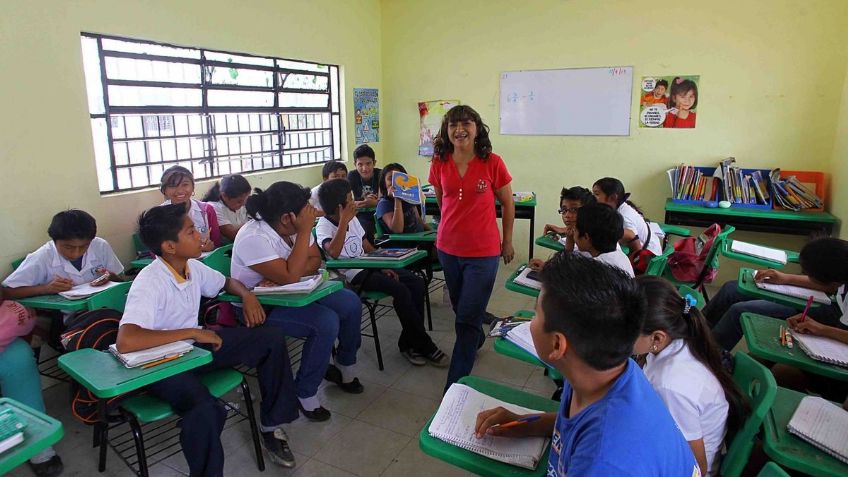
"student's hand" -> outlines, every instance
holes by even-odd
[[[787,274],[774,269],[758,270],[754,278],[755,282],[761,283],[764,282],[774,284],[785,284],[788,280]]]
[[[266,318],[265,311],[254,294],[250,293],[243,297],[243,314],[247,327],[251,328],[263,324]]]
[[[545,261],[541,259],[536,258],[532,258],[529,262],[528,266],[534,271],[538,271],[541,270],[545,263]]]
[[[566,227],[563,227],[552,224],[545,224],[543,231],[546,236],[549,233],[555,233],[561,235],[565,234],[566,232]]]
[[[378,200],[378,196],[375,194],[368,194],[364,199],[363,201],[365,205],[363,206],[367,208],[372,208],[376,207]]]
[[[97,287],[103,286],[108,283],[111,277],[111,273],[107,270],[102,267],[98,267],[94,272],[99,276],[90,282],[90,286]]]
[[[505,264],[509,264],[513,260],[514,256],[514,250],[511,242],[503,241],[501,245],[501,255]]]
[[[55,294],[66,291],[70,290],[73,286],[73,281],[67,278],[64,278],[59,276],[55,276],[53,280],[44,286],[45,294]]]
[[[527,425],[519,426],[503,429],[493,426],[510,422],[524,417],[512,412],[502,407],[497,407],[479,413],[476,420],[475,431],[475,437],[480,439],[487,435],[511,437],[517,437],[522,435],[522,428]]]
[[[201,250],[204,252],[208,252],[214,250],[215,246],[214,242],[211,240],[206,239],[203,243],[202,241],[202,246]]]
[[[339,223],[342,224],[342,223],[346,224],[350,223],[357,214],[357,207],[352,200],[345,205],[338,205]]]
[[[354,203],[355,208],[359,209],[367,207],[366,206],[366,201],[364,200],[355,200]]]
[[[798,314],[787,319],[787,323],[792,330],[805,334],[816,335],[823,335],[828,327],[818,322],[807,316],[803,322],[800,322],[801,314]]]
[[[311,205],[307,203],[296,216],[295,223],[296,230],[298,235],[303,234],[310,234],[315,224],[316,214],[316,209]]]
[[[395,271],[388,269],[384,269],[383,268],[382,273],[387,276],[394,280],[399,280],[399,276],[398,275]]]
[[[267,279],[263,279],[263,280],[259,282],[256,286],[261,287],[272,287],[279,286],[279,284],[271,280]]]
[[[209,330],[201,329],[197,329],[195,333],[194,339],[197,343],[206,344],[211,344],[213,351],[219,350],[222,344],[222,340],[218,334],[213,331]]]

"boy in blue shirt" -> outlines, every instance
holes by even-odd
[[[634,361],[629,358],[644,318],[646,303],[636,285],[622,271],[594,260],[567,253],[559,253],[546,263],[541,272],[542,288],[536,304],[536,315],[530,326],[538,356],[562,373],[565,379],[560,410],[556,413],[545,413],[536,421],[513,427],[501,428],[497,426],[523,417],[499,407],[479,413],[475,432],[479,438],[485,434],[515,437],[526,436],[552,436],[547,476],[605,476],[618,475],[662,477],[700,477],[700,470],[690,448],[665,406]]]

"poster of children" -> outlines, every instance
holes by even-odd
[[[643,77],[641,84],[640,115],[640,127],[655,128],[695,128],[698,102],[698,92],[699,76],[681,76]]]
[[[353,93],[354,97],[355,123],[355,140],[356,144],[374,143],[379,142],[379,114],[378,89],[358,88],[354,88]]]
[[[418,156],[432,157],[434,151],[433,146],[433,140],[438,135],[442,120],[446,112],[455,106],[460,104],[460,100],[438,100],[434,101],[419,102],[418,107],[420,119],[420,126]]]

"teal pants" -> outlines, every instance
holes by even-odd
[[[16,337],[0,354],[0,395],[16,400],[38,411],[45,412],[45,407],[42,395],[41,382],[32,348],[22,339]]]

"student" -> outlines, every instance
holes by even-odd
[[[606,205],[594,203],[578,208],[576,221],[573,228],[573,239],[581,254],[620,269],[626,273],[631,278],[635,276],[632,266],[627,256],[616,246],[623,233],[623,220],[620,214]]]
[[[70,290],[73,286],[91,282],[108,272],[111,281],[122,281],[119,275],[124,269],[108,242],[96,236],[97,228],[94,217],[82,210],[72,209],[55,214],[47,231],[51,239],[34,252],[30,253],[17,269],[2,282],[7,298],[14,299],[57,293]]]
[[[620,213],[624,222],[624,233],[620,244],[629,248],[631,256],[643,248],[647,248],[653,255],[662,255],[662,240],[664,235],[658,227],[654,228],[647,222],[639,208],[628,200],[630,194],[625,192],[624,186],[618,179],[608,177],[597,180],[593,185],[592,190],[598,202],[608,205]]]
[[[450,358],[438,348],[427,333],[424,326],[424,295],[427,291],[424,279],[406,269],[390,270],[372,270],[348,269],[341,271],[352,286],[368,291],[376,291],[389,294],[393,299],[393,305],[402,326],[402,331],[398,341],[398,346],[402,355],[413,365],[422,366],[429,363],[437,367],[446,367]],[[320,189],[319,198],[326,215],[320,219],[316,227],[318,241],[329,257],[336,258],[355,258],[376,249],[365,236],[365,232],[356,217],[356,210],[350,183],[339,179],[326,182]]]
[[[830,294],[837,293],[837,303],[812,307],[808,315],[823,324],[844,329],[848,327],[848,298],[846,298],[846,283],[848,283],[848,241],[835,238],[820,238],[811,241],[802,248],[798,255],[803,275],[790,274],[771,269],[757,271],[755,281],[791,285],[818,290]],[[704,312],[718,344],[725,350],[731,350],[743,336],[740,319],[742,313],[750,312],[782,319],[801,315],[797,309],[769,301],[752,299],[738,292],[738,282],[734,280],[724,284],[720,290],[706,305]]]
[[[653,91],[647,93],[642,96],[641,105],[646,106],[659,105],[666,106],[668,101],[666,94],[668,86],[668,82],[664,79],[656,81]]]
[[[693,110],[697,108],[698,94],[696,83],[692,80],[676,77],[672,83],[669,100],[669,109],[662,127],[667,128],[694,128],[696,123],[696,114]]]
[[[616,268],[573,254],[559,252],[547,263],[540,273],[542,286],[530,328],[536,350],[541,359],[553,366],[565,377],[559,412],[542,414],[537,421],[509,428],[493,427],[522,417],[501,407],[484,411],[478,414],[475,433],[480,438],[486,435],[515,437],[530,436],[552,437],[547,477],[567,476],[699,476],[698,465],[690,449],[665,406],[635,362],[629,358],[643,322],[646,306],[645,299],[637,284]]]
[[[374,150],[368,144],[362,144],[354,150],[354,162],[356,169],[349,172],[348,177],[356,202],[356,209],[373,209],[377,204],[378,200],[379,184],[381,169],[375,167],[377,161]],[[365,210],[356,214],[370,241],[373,239],[375,229],[373,211]]]
[[[182,204],[153,207],[139,216],[139,234],[143,242],[158,257],[139,273],[130,289],[115,344],[122,354],[183,340],[193,340],[200,346],[212,351],[212,362],[206,366],[158,381],[146,387],[146,391],[170,404],[181,418],[180,443],[192,476],[223,476],[224,452],[220,439],[226,416],[226,408],[201,384],[200,373],[214,369],[243,365],[256,368],[261,392],[260,417],[261,441],[272,462],[287,467],[294,467],[295,461],[282,425],[295,420],[298,416],[289,359],[283,331],[263,325],[266,316],[256,297],[236,280],[226,277],[195,259],[201,255],[201,237]],[[201,296],[214,297],[223,289],[241,298],[245,311],[247,326],[213,331],[197,327]]]
[[[647,378],[666,405],[685,438],[688,442],[704,476],[712,476],[718,473],[723,442],[729,430],[731,434],[741,427],[749,411],[747,402],[722,363],[720,349],[713,339],[703,315],[666,280],[658,277],[642,276],[636,279],[648,301],[648,311],[633,353],[637,355],[648,354],[644,371]]]
[[[325,163],[322,169],[322,182],[312,188],[309,204],[321,213],[317,214],[320,218],[323,214],[318,198],[318,192],[321,185],[328,180],[337,179],[346,179],[348,176],[348,171],[346,166],[343,162],[334,160]]]
[[[385,233],[412,233],[430,230],[430,226],[422,219],[420,206],[406,202],[394,196],[392,181],[392,173],[396,171],[406,173],[406,169],[402,165],[395,163],[390,163],[383,168],[380,175],[379,184],[380,197],[375,215]]]
[[[561,216],[564,226],[560,226],[553,224],[545,224],[544,229],[544,234],[554,233],[563,237],[566,239],[565,250],[569,251],[574,250],[575,246],[573,239],[573,226],[576,219],[578,209],[584,205],[596,203],[596,199],[591,190],[579,186],[575,186],[570,188],[562,188],[560,198],[560,207],[557,211]]]
[[[241,226],[247,222],[247,214],[244,205],[251,191],[251,187],[247,179],[238,174],[225,176],[212,187],[203,198],[203,201],[211,205],[214,209],[221,236],[232,242]]]
[[[779,386],[797,390],[806,393],[812,393],[820,395],[826,399],[833,401],[843,401],[843,408],[848,409],[848,383],[801,370],[784,364],[775,364],[771,369]],[[824,325],[809,317],[801,321],[797,315],[787,319],[787,325],[793,332],[818,336],[826,337],[842,343],[848,344],[848,330],[845,325],[840,327]],[[848,323],[848,318],[843,321]]]
[[[33,351],[29,344],[21,338],[30,334],[37,319],[32,311],[11,300],[3,301],[3,289],[0,287],[0,395],[13,399],[41,412],[46,412],[42,393],[41,380]],[[52,477],[60,475],[64,469],[62,461],[51,445],[28,460],[28,464],[36,477]]]
[[[309,190],[293,183],[280,181],[273,184],[265,191],[258,190],[248,199],[246,207],[251,219],[239,232],[234,243],[231,270],[232,277],[252,288],[263,282],[283,285],[298,282],[302,277],[316,274],[321,263],[321,257],[311,232],[315,219],[315,210],[308,204]],[[285,335],[306,339],[295,382],[300,409],[307,418],[314,421],[324,421],[330,418],[330,412],[322,407],[317,395],[323,377],[335,383],[344,391],[351,393],[363,393],[363,387],[354,373],[357,352],[360,346],[361,303],[357,295],[349,290],[343,289],[303,307],[273,307],[268,317],[268,323],[282,330]],[[335,357],[335,365],[329,365],[334,344],[338,338],[339,343]]]
[[[197,230],[201,235],[202,246],[204,252],[210,251],[221,244],[221,237],[215,209],[209,204],[193,199],[195,185],[192,173],[183,166],[172,166],[164,171],[161,177],[160,191],[166,199],[161,205],[178,204],[185,204],[189,215]]]

